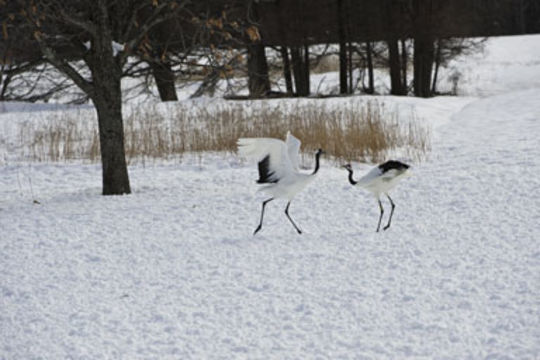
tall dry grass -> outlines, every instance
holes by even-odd
[[[81,159],[95,159],[91,152],[99,153],[99,147],[96,128],[91,121],[82,121],[78,113],[66,112],[57,112],[53,113],[46,113],[45,117],[39,121],[30,121],[22,123],[18,129],[18,140],[17,151],[19,159],[27,159],[40,162],[47,161],[51,161],[56,162],[61,161]]]
[[[399,120],[397,111],[387,109],[377,101],[349,103],[340,107],[327,106],[325,102],[310,101],[273,106],[261,101],[258,105],[247,106],[243,103],[227,103],[209,108],[194,108],[182,103],[176,104],[174,108],[164,111],[158,107],[140,107],[126,116],[124,121],[126,155],[129,162],[152,159],[164,159],[180,156],[186,153],[196,153],[221,151],[236,152],[236,142],[239,137],[270,137],[283,138],[288,129],[302,141],[302,150],[307,153],[321,147],[336,161],[356,161],[379,162],[394,154],[415,161],[423,160],[429,151],[431,134],[429,128],[422,126],[414,114],[409,114],[406,120]],[[22,156],[35,161],[60,161],[76,159],[99,162],[99,140],[95,116],[90,113],[65,112],[54,114],[45,121],[27,124],[20,129],[20,147]]]

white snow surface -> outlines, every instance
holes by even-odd
[[[412,166],[413,176],[402,181],[391,194],[397,206],[390,230],[375,234],[379,210],[372,195],[347,183],[347,171],[323,161],[318,179],[292,201],[290,213],[304,234],[298,236],[283,213],[286,201],[277,200],[267,205],[264,226],[257,236],[251,235],[259,219],[262,194],[256,192],[257,166],[232,155],[214,154],[143,166],[139,164],[129,167],[133,194],[125,196],[101,197],[101,166],[76,163],[5,162],[0,170],[0,359],[15,359],[540,359],[540,88],[536,78],[519,75],[523,82],[520,90],[515,88],[482,97],[421,99],[382,97],[386,103],[415,108],[416,113],[434,126],[433,152],[426,162]],[[359,176],[374,164],[355,164]],[[0,123],[12,117],[13,113],[0,114]],[[28,111],[20,111],[18,117],[30,116]]]

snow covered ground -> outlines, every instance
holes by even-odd
[[[493,39],[484,62],[494,69],[490,76],[461,84],[469,97],[442,97],[431,99],[380,97],[386,104],[413,107],[418,115],[434,126],[433,151],[428,161],[414,166],[414,176],[403,181],[392,194],[397,207],[391,229],[377,234],[378,205],[370,195],[347,184],[345,171],[324,162],[318,179],[292,202],[290,212],[305,234],[298,236],[283,214],[284,202],[269,203],[263,228],[255,238],[251,234],[257,224],[263,195],[255,192],[256,166],[230,155],[213,155],[129,168],[134,193],[126,197],[101,197],[101,168],[97,165],[6,162],[0,169],[0,359],[523,359],[540,359],[540,79],[534,76],[540,68],[539,36]],[[530,49],[526,64],[502,58],[501,46]],[[512,76],[500,76],[506,62],[516,71],[520,86]],[[358,172],[366,171],[370,165],[354,164]],[[0,123],[14,113],[0,114]],[[497,90],[489,84],[497,77]],[[507,90],[503,80],[513,84]],[[29,116],[26,110],[16,116]]]

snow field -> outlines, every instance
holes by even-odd
[[[0,170],[0,359],[468,359],[540,359],[540,196],[540,145],[540,108],[539,89],[523,84],[523,90],[481,98],[437,98],[426,100],[386,97],[384,101],[414,111],[434,128],[433,152],[427,162],[413,165],[413,176],[401,182],[391,194],[397,206],[390,230],[375,234],[379,210],[372,195],[348,184],[346,171],[323,161],[319,177],[291,203],[290,213],[304,233],[298,236],[283,212],[287,202],[275,200],[267,205],[263,228],[255,238],[251,235],[258,222],[263,195],[256,192],[256,166],[229,155],[209,155],[199,159],[130,167],[133,195],[116,197],[101,197],[101,170],[98,165],[6,163]],[[357,176],[371,168],[364,164],[354,164]],[[385,223],[391,207],[385,202]]]

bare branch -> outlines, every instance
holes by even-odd
[[[59,57],[54,50],[50,47],[41,39],[36,39],[39,45],[41,50],[45,57],[50,63],[67,76],[78,86],[86,93],[91,97],[94,95],[94,87],[92,83],[82,77],[77,70],[72,67],[69,63]]]
[[[130,16],[129,14],[129,19],[126,24],[127,24],[125,29],[124,30],[120,35],[119,41],[125,43],[129,37],[134,28],[137,23],[137,17],[139,16],[139,12],[145,7],[148,5],[144,2],[140,2],[137,7],[136,5],[132,10]]]
[[[169,2],[165,1],[157,5],[150,16],[148,18],[142,25],[136,35],[132,39],[127,42],[125,48],[127,50],[120,54],[121,58],[119,60],[123,63],[127,57],[129,53],[134,52],[134,51],[140,43],[147,35],[150,30],[157,25],[163,22],[174,18],[177,14],[179,10],[185,7],[186,2],[182,3],[182,5],[177,5],[171,10],[171,4],[175,4],[177,3]]]
[[[66,14],[64,10],[61,10],[60,13],[62,17],[62,18],[65,22],[74,26],[86,32],[95,39],[98,35],[98,30],[94,23],[87,21],[76,19],[72,16],[69,15],[71,14]]]

